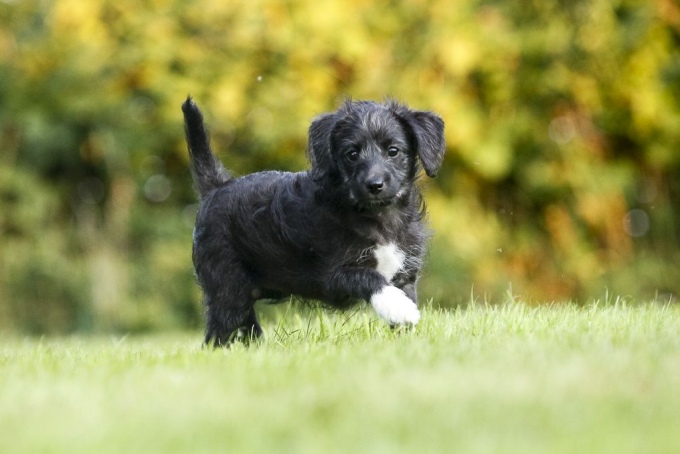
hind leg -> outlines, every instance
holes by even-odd
[[[206,322],[205,345],[225,346],[236,340],[250,341],[260,336],[262,331],[257,319],[254,308],[255,299],[254,286],[247,273],[237,263],[217,263],[213,262],[205,266],[197,266],[197,275],[204,292],[204,302],[206,310]]]
[[[256,317],[254,307],[251,302],[248,307],[232,307],[221,304],[213,304],[207,304],[206,322],[205,345],[213,345],[214,347],[227,346],[236,341],[240,341],[247,343],[256,339],[262,335],[262,330]]]

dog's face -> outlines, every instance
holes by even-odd
[[[429,112],[416,112],[396,103],[381,104],[361,101],[345,103],[337,112],[319,117],[311,124],[308,151],[312,165],[311,176],[322,185],[340,195],[346,203],[360,211],[374,211],[393,204],[409,192],[415,180],[419,159],[429,176],[435,176],[441,164],[444,152],[443,121],[437,116]]]

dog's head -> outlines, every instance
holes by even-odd
[[[420,161],[428,177],[435,177],[443,160],[445,146],[444,135],[444,123],[441,118],[431,112],[415,111],[395,102],[383,104],[364,101],[348,101],[334,113],[322,115],[313,121],[309,130],[308,155],[312,165],[310,174],[314,180],[335,193],[340,193],[348,204],[360,210],[375,210],[393,204],[410,191],[415,180]]]

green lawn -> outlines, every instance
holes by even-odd
[[[368,311],[335,315],[313,310],[307,316],[283,309],[265,319],[266,339],[258,345],[215,351],[200,348],[201,333],[136,337],[91,337],[24,339],[3,336],[0,348],[0,452],[126,453],[131,452],[326,452],[595,453],[680,453],[680,306],[649,303],[641,305],[593,305],[583,308],[567,304],[536,308],[519,304],[444,312],[426,309],[415,332],[391,332]]]

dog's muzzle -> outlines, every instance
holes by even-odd
[[[373,211],[393,204],[397,198],[398,193],[391,188],[387,179],[382,176],[374,176],[365,179],[357,193],[355,199],[359,208],[364,211]]]

